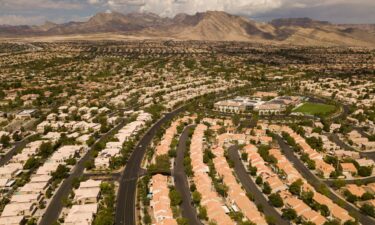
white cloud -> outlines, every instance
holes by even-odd
[[[0,18],[0,25],[5,25],[3,24],[10,25],[16,25],[33,24],[39,24],[43,23],[46,19],[45,17],[41,16],[29,16],[11,15],[1,15]]]
[[[48,9],[80,9],[82,8],[82,4],[78,2],[67,0],[63,1],[61,0],[0,0],[0,9],[5,10],[3,9],[14,10],[27,10]]]
[[[173,16],[179,13],[186,13],[193,14],[197,12],[202,12],[210,10],[222,11],[226,11],[232,13],[250,15],[257,12],[262,12],[274,9],[281,6],[283,0],[203,0],[134,0],[109,0],[107,2],[109,8],[123,12],[127,12],[135,9],[142,12],[146,11],[156,13],[163,16]]]

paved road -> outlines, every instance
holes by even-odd
[[[341,148],[348,151],[357,151],[354,148],[348,145],[339,138],[337,134],[327,133],[326,135],[329,139],[329,140],[333,142]]]
[[[68,178],[65,179],[54,195],[43,216],[40,221],[39,225],[50,225],[58,219],[60,213],[63,208],[63,205],[61,200],[65,197],[67,197],[72,189],[72,182],[74,178],[79,177],[83,174],[85,167],[85,163],[93,158],[91,152],[93,149],[91,147],[88,152],[82,157],[71,172]],[[105,139],[116,133],[123,127],[126,125],[126,122],[122,122],[97,140],[96,143]]]
[[[370,135],[367,133],[365,131],[362,127],[354,127],[355,130],[359,132],[357,133],[360,133],[363,137],[370,138]]]
[[[137,182],[139,175],[141,172],[141,164],[145,153],[147,148],[151,144],[152,140],[158,129],[160,129],[163,124],[173,119],[176,115],[184,110],[184,108],[180,108],[167,114],[150,128],[142,138],[135,148],[127,164],[120,180],[120,186],[118,192],[116,205],[116,209],[115,224],[120,225],[126,224],[127,225],[136,225],[135,210],[135,205]]]
[[[348,179],[342,180],[347,184],[357,184],[359,181],[364,184],[373,183],[375,182],[375,176],[370,176],[372,177],[366,177],[354,179]],[[334,184],[335,179],[328,179],[324,180],[325,183],[331,186]]]
[[[174,178],[175,185],[177,190],[181,193],[182,197],[181,211],[183,217],[188,219],[190,225],[200,225],[202,224],[197,215],[196,210],[192,204],[192,200],[189,185],[187,180],[188,178],[185,172],[184,163],[184,158],[186,147],[186,143],[188,139],[189,130],[195,126],[192,125],[187,127],[186,127],[180,137],[178,146],[177,151],[177,157],[176,157],[174,169],[172,173]]]
[[[2,157],[1,156],[0,163],[0,167],[5,165],[10,160],[11,160],[14,155],[18,153],[17,152],[25,147],[29,142],[32,137],[36,135],[31,135],[27,137],[20,141],[15,143],[14,147],[9,151]]]
[[[255,198],[254,202],[257,204],[261,204],[263,206],[263,210],[265,215],[274,217],[276,220],[276,224],[281,225],[286,225],[290,224],[288,221],[284,220],[276,210],[274,207],[272,207],[261,191],[257,188],[256,184],[252,181],[243,164],[241,160],[238,152],[238,148],[235,146],[233,146],[229,148],[229,155],[230,159],[234,162],[235,166],[234,167],[235,173],[247,192],[253,194]]]
[[[352,147],[348,145],[344,142],[335,134],[326,134],[332,142],[333,142],[343,149],[350,151],[358,151]],[[360,156],[365,158],[369,158],[375,161],[375,151],[373,152],[367,152],[363,151],[365,152],[359,152]]]
[[[375,152],[360,152],[361,157],[369,158],[375,161]]]
[[[294,153],[292,149],[288,146],[280,136],[276,136],[278,142],[285,155],[288,159],[294,166],[303,176],[316,190],[321,188],[320,187],[325,184],[317,178],[299,159]],[[354,206],[346,201],[342,201],[342,198],[338,197],[337,195],[332,189],[328,188],[329,192],[327,196],[335,202],[341,202],[343,203],[342,207],[346,209],[349,212],[354,212],[358,218],[359,222],[364,225],[370,225],[375,224],[375,220],[361,213],[359,209]]]

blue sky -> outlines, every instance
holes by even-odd
[[[110,11],[116,11],[124,13],[135,12],[152,12],[164,16],[172,17],[179,13],[185,13],[192,14],[209,10],[214,10],[225,11],[234,14],[241,15],[260,20],[268,20],[276,18],[297,17],[310,17],[314,19],[327,20],[336,23],[375,23],[375,0],[0,0],[0,24],[20,25],[21,24],[42,24],[47,20],[52,22],[61,23],[71,21],[84,21],[99,12]]]

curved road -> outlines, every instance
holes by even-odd
[[[91,160],[94,156],[90,153],[94,148],[90,148],[85,155],[81,158],[73,169],[70,173],[68,178],[64,179],[61,185],[53,196],[51,201],[47,207],[45,212],[38,225],[50,225],[54,223],[59,217],[60,213],[64,206],[62,200],[63,198],[68,196],[72,188],[73,179],[82,175],[84,171],[86,162]],[[96,142],[97,143],[107,138],[117,132],[127,124],[123,121],[118,125],[108,132],[99,138]]]
[[[32,138],[32,137],[37,136],[34,134],[27,137],[20,141],[16,142],[15,141],[14,147],[10,150],[2,157],[1,156],[0,162],[0,166],[3,166],[8,163],[9,159],[10,161],[14,155],[17,154],[18,151],[22,149],[29,143]]]
[[[196,126],[191,125],[186,127],[180,137],[178,146],[177,151],[177,157],[176,157],[174,169],[172,173],[173,175],[176,188],[181,194],[182,198],[181,211],[183,217],[188,219],[190,225],[202,225],[201,221],[198,218],[196,210],[192,204],[192,200],[189,185],[187,180],[188,178],[185,172],[184,163],[184,159],[186,148],[186,143],[188,139],[189,131],[192,128]]]
[[[165,123],[173,119],[176,115],[184,110],[184,106],[175,110],[170,113],[165,114],[163,118],[156,122],[146,133],[139,142],[135,148],[129,159],[123,172],[120,181],[120,186],[118,192],[116,204],[116,208],[115,225],[136,225],[135,210],[137,182],[138,178],[141,174],[142,171],[141,166],[142,161],[147,148],[151,143],[153,138],[157,131]]]
[[[263,205],[263,210],[265,214],[265,215],[274,217],[276,220],[276,224],[281,225],[289,225],[290,223],[282,218],[281,216],[275,208],[270,205],[270,204],[263,194],[258,188],[254,182],[252,181],[243,164],[241,160],[238,152],[238,148],[235,146],[233,146],[229,148],[229,155],[230,159],[234,162],[235,166],[234,167],[235,173],[247,192],[253,194],[255,198],[254,202],[258,205],[259,204]]]
[[[316,190],[320,189],[325,184],[316,177],[300,160],[294,153],[293,151],[280,136],[276,135],[276,138],[284,154],[287,158],[303,176]],[[358,208],[339,197],[332,189],[328,188],[329,192],[327,196],[335,202],[343,202],[342,207],[346,209],[349,212],[355,212],[358,219],[361,224],[366,225],[370,225],[375,224],[375,220],[368,216],[362,214]]]

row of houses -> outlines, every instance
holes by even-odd
[[[151,114],[140,111],[135,121],[128,124],[119,130],[117,134],[114,136],[117,141],[110,142],[106,143],[106,148],[101,151],[95,159],[95,168],[99,170],[104,170],[109,168],[110,161],[112,157],[115,157],[120,155],[123,143],[129,140],[138,132],[145,127],[147,122],[152,120]]]
[[[331,165],[325,162],[324,163],[323,157],[320,153],[310,147],[310,145],[306,143],[305,139],[295,132],[289,127],[285,126],[282,126],[280,130],[277,131],[281,132],[285,132],[289,134],[301,148],[303,153],[307,154],[311,160],[315,161],[316,169],[317,173],[321,175],[321,176],[325,178],[329,178],[331,174],[331,173],[335,171],[335,168]]]
[[[347,138],[349,142],[351,142],[353,146],[354,146],[360,150],[366,151],[370,151],[375,150],[375,141],[369,141],[369,139],[365,137],[364,137],[356,130],[354,130],[346,134],[346,139]]]
[[[270,155],[274,156],[278,161],[276,166],[280,170],[282,170],[286,177],[285,178],[286,183],[290,186],[291,184],[299,179],[303,181],[302,189],[305,191],[311,191],[314,193],[313,200],[319,204],[328,206],[330,210],[330,218],[340,221],[342,223],[353,219],[346,210],[342,208],[336,204],[329,198],[323,195],[318,192],[310,185],[308,183],[295,168],[285,156],[281,153],[280,149],[273,148],[269,151]],[[287,200],[284,198],[287,204],[286,205],[290,207],[295,207],[296,212],[298,209],[301,216],[304,211],[306,207],[290,206],[292,205],[287,203],[294,200],[289,200],[293,197],[289,193],[283,192]],[[310,213],[310,214],[305,214],[304,218],[308,221],[313,221],[315,216],[316,215]],[[324,221],[319,217],[315,217],[321,221]],[[304,204],[300,204],[298,205],[304,206]],[[300,203],[300,200],[296,201]],[[309,217],[311,215],[314,217]]]
[[[100,193],[100,187],[101,181],[87,180],[88,181],[81,182],[79,188],[74,191],[74,197],[73,201],[74,203],[67,213],[63,213],[64,221],[63,225],[91,225],[94,220],[96,214],[98,209],[98,201]]]
[[[226,213],[227,212],[226,207],[222,198],[213,190],[212,185],[212,181],[207,173],[209,170],[207,166],[203,161],[204,143],[203,144],[204,133],[207,129],[207,126],[202,124],[198,124],[194,132],[191,140],[190,151],[190,157],[192,160],[191,162],[194,174],[193,181],[196,186],[197,190],[201,195],[201,205],[206,208],[208,217],[210,221],[214,221],[218,225],[226,225],[235,223],[231,219]]]
[[[248,220],[256,224],[261,225],[266,225],[267,223],[265,219],[262,215],[258,210],[256,206],[247,196],[245,192],[239,184],[233,174],[231,169],[228,164],[226,159],[224,156],[224,149],[220,146],[212,147],[212,151],[216,157],[213,160],[214,165],[219,176],[223,178],[223,183],[229,187],[228,193],[227,200],[231,206],[234,211],[241,211]]]
[[[150,189],[151,199],[150,203],[155,221],[154,225],[177,225],[177,221],[173,218],[173,214],[170,205],[169,190],[169,186],[168,177],[159,174],[155,175],[151,178]]]
[[[4,209],[0,217],[0,221],[4,221],[4,224],[10,225],[7,221],[14,221],[13,225],[14,224],[20,224],[24,220],[33,216],[38,209],[39,203],[44,200],[45,193],[50,185],[50,181],[52,177],[52,173],[57,169],[59,165],[65,165],[66,160],[74,157],[83,153],[87,150],[86,146],[80,145],[66,145],[68,146],[63,146],[53,153],[51,157],[31,176],[30,181],[23,186],[19,188],[12,197],[10,202],[6,204]]]
[[[158,145],[155,149],[155,155],[158,156],[168,154],[168,152],[172,143],[173,140],[177,134],[177,127],[181,124],[187,122],[191,118],[186,116],[185,117],[178,119],[171,124],[169,128],[166,129],[165,133],[162,138],[162,139]]]

